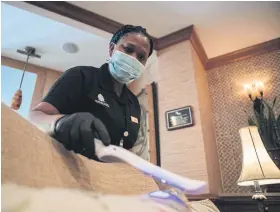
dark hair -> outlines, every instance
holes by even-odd
[[[140,33],[147,37],[149,39],[150,45],[150,49],[149,56],[152,54],[153,50],[153,42],[152,38],[146,31],[146,29],[140,26],[126,25],[124,26],[116,32],[115,33],[111,39],[110,43],[114,43],[115,44],[125,35],[129,33]]]

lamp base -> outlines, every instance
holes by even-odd
[[[259,198],[260,194],[255,194],[257,195],[253,195],[252,199],[254,199],[258,202],[257,203],[258,212],[268,212],[268,208],[264,203],[264,199],[265,199],[267,198],[263,195],[260,195],[266,198]],[[254,198],[254,196],[258,196],[258,198]]]
[[[265,195],[261,193],[257,193],[253,195],[252,198],[253,199],[258,200],[262,200],[267,199]]]
[[[263,192],[262,191],[260,186],[258,182],[259,181],[254,181],[255,193],[252,197],[252,199],[253,199],[257,201],[258,212],[268,212],[268,207],[264,205],[264,200],[267,199]]]

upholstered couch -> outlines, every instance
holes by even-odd
[[[129,165],[120,163],[99,163],[68,151],[59,143],[52,139],[46,134],[14,111],[2,103],[2,178],[2,198],[2,202],[4,201],[4,205],[1,210],[5,211],[5,206],[9,206],[11,200],[15,197],[20,194],[19,190],[22,186],[26,189],[32,189],[35,191],[41,191],[37,189],[44,189],[53,188],[57,190],[67,189],[68,192],[74,189],[87,192],[102,193],[105,195],[117,195],[127,199],[128,196],[142,195],[159,189],[157,185],[152,178],[144,175]],[[189,203],[190,207],[190,211],[217,211],[217,208],[208,200]],[[65,201],[72,205],[74,201],[69,201],[65,195]],[[9,211],[20,211],[15,209]]]

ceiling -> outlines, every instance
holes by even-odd
[[[155,37],[160,37],[190,25],[194,25],[208,57],[211,58],[244,48],[279,37],[280,33],[280,2],[168,2],[164,1],[158,2],[101,2],[85,1],[75,2],[71,1],[70,3],[111,19],[124,24],[128,24],[141,25],[147,28],[149,33]],[[1,2],[2,10],[2,38],[1,45],[2,55],[8,57],[19,60],[24,61],[26,57],[16,53],[16,49],[24,49],[25,46],[34,46],[42,57],[41,59],[31,59],[31,63],[56,70],[63,71],[71,67],[78,65],[88,65],[99,66],[104,63],[108,56],[108,44],[111,34],[68,18],[34,6],[24,2]],[[73,42],[78,45],[80,51],[76,54],[70,54],[63,51],[61,46],[66,42]]]
[[[1,4],[2,8],[2,12],[1,16],[2,20],[2,36],[1,45],[2,55],[10,58],[22,61],[26,61],[26,55],[22,55],[16,52],[19,49],[24,50],[25,46],[31,46],[36,48],[37,54],[41,55],[41,59],[33,58],[30,59],[30,63],[60,71],[64,71],[69,68],[79,65],[86,65],[99,66],[105,62],[108,57],[108,39],[102,37],[86,31],[56,21],[9,5],[2,2]],[[78,45],[79,51],[75,54],[66,53],[62,48],[63,44],[67,42],[72,42]]]
[[[178,2],[172,1],[150,1],[138,2],[116,1],[112,2],[102,1],[95,2],[87,1],[68,1],[70,3],[98,14],[123,24],[129,23],[134,24],[141,25],[147,28],[148,32],[155,37],[160,37],[188,26],[194,25],[204,48],[208,58],[211,58],[231,52],[260,43],[276,38],[280,36],[280,2],[252,2],[241,2],[230,2],[220,1],[212,2],[192,1],[182,1]]]

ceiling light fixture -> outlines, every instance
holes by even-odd
[[[70,42],[63,44],[63,45],[62,47],[65,52],[72,54],[77,53],[79,50],[78,46],[74,43],[71,43]]]

